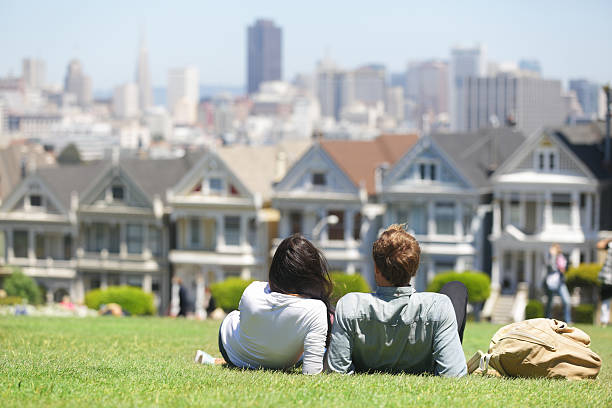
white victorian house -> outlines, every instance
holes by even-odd
[[[549,247],[554,243],[558,243],[573,265],[595,261],[595,248],[599,227],[600,211],[610,211],[609,202],[606,209],[601,202],[601,194],[604,184],[600,183],[600,178],[607,177],[605,171],[601,172],[601,161],[594,146],[573,144],[559,132],[548,128],[533,133],[491,177],[494,190],[493,201],[493,226],[490,238],[493,252],[492,273],[492,284],[503,292],[513,293],[525,282],[532,296],[536,295],[546,271],[546,257]]]
[[[285,176],[275,185],[272,206],[280,212],[279,232],[275,245],[292,234],[299,233],[310,239],[322,250],[330,265],[331,270],[339,270],[350,274],[360,273],[373,284],[373,268],[371,258],[371,246],[381,227],[381,217],[385,209],[376,200],[376,175],[380,166],[394,164],[417,140],[417,135],[384,135],[370,141],[349,141],[327,140],[317,141],[289,170]]]

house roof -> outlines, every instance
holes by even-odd
[[[575,127],[564,127],[556,131],[555,134],[589,169],[597,179],[604,180],[612,179],[612,167],[604,165],[604,153],[602,144],[603,138],[603,132],[599,133],[599,138],[593,137],[598,133],[590,131],[586,138],[583,133],[585,130],[583,126]]]
[[[311,141],[285,141],[272,146],[252,146],[236,145],[219,148],[216,152],[231,170],[252,193],[260,193],[264,201],[268,201],[271,197],[273,192],[273,182],[281,179],[287,171],[305,152],[311,145]]]
[[[34,164],[39,168],[55,165],[55,160],[52,154],[44,151],[41,145],[13,144],[6,148],[0,150],[0,202],[10,193],[21,180],[21,172],[22,160],[29,167]]]
[[[386,134],[369,141],[343,140],[321,140],[320,145],[347,175],[356,186],[363,185],[369,195],[376,194],[375,177],[375,169],[382,164],[387,163],[392,167],[418,140],[418,134]]]
[[[525,141],[525,135],[510,128],[499,128],[495,129],[486,129],[471,133],[440,133],[430,135],[439,148],[443,150],[449,159],[475,187],[485,187],[489,185],[489,175],[507,159]]]

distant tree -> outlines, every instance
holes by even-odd
[[[82,162],[82,160],[78,149],[74,143],[70,143],[64,148],[57,158],[57,162],[61,164],[78,164]]]
[[[4,282],[4,289],[8,296],[17,296],[23,299],[27,299],[30,304],[37,304],[41,303],[42,299],[41,293],[39,288],[34,280],[28,276],[27,276],[18,268],[13,268],[13,272]]]

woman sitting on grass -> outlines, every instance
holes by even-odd
[[[199,349],[196,355],[196,361],[205,364],[224,364],[241,368],[287,369],[293,367],[302,359],[303,363],[302,370],[304,374],[317,374],[322,371],[325,347],[328,346],[332,312],[329,299],[332,291],[332,283],[328,273],[326,259],[312,243],[300,235],[294,235],[281,242],[274,255],[269,273],[269,282],[253,282],[245,290],[240,300],[239,309],[228,314],[221,324],[219,334],[219,349],[224,359],[216,359]]]

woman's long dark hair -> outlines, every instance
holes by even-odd
[[[295,234],[281,241],[273,257],[269,272],[269,284],[272,291],[285,294],[296,294],[309,298],[321,300],[325,304],[327,311],[328,330],[326,343],[328,347],[331,333],[331,316],[334,312],[330,302],[333,286],[328,270],[327,261],[322,253],[309,241],[301,235]]]

